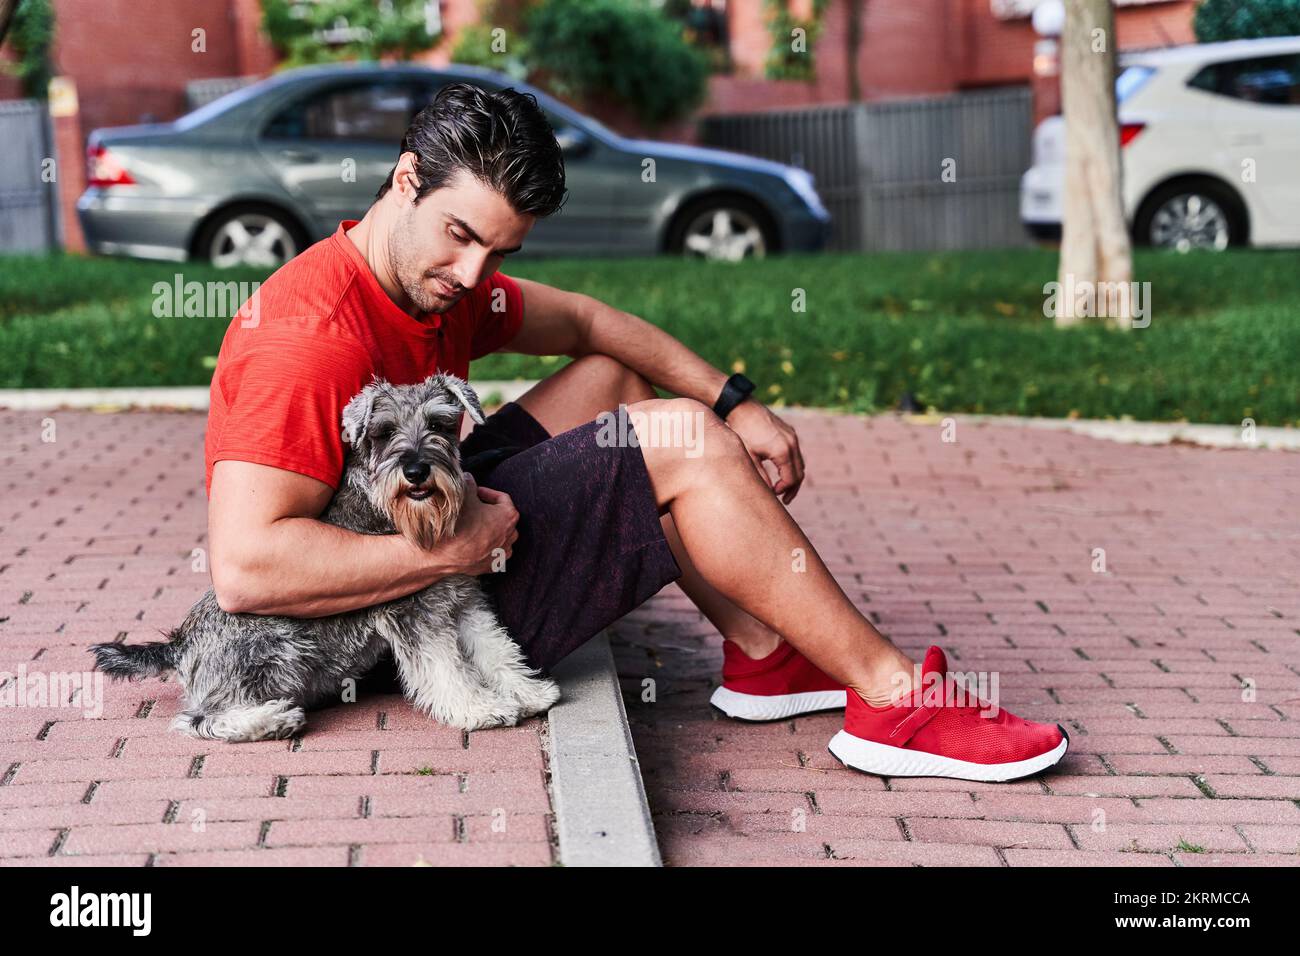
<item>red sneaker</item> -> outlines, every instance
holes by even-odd
[[[745,720],[776,720],[819,711],[845,708],[846,688],[822,672],[788,642],[784,642],[765,658],[755,660],[746,656],[734,642],[726,640],[724,646],[723,684],[714,691],[710,702],[730,717]]]
[[[929,647],[922,666],[922,687],[914,689],[903,703],[878,707],[868,704],[855,692],[848,694],[845,727],[830,740],[828,750],[846,766],[882,776],[936,776],[981,781],[1005,781],[1030,775],[1059,763],[1066,752],[1069,739],[1063,726],[1027,721],[1000,707],[996,708],[963,689],[947,673],[946,656],[938,646]]]

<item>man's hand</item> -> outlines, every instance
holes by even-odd
[[[741,438],[758,472],[775,493],[782,496],[783,503],[788,505],[796,496],[805,476],[805,466],[795,429],[751,397],[740,402],[728,415],[725,421]],[[761,463],[770,459],[778,468],[778,479],[774,484]]]
[[[591,354],[608,355],[642,376],[645,380],[675,395],[691,397],[708,404],[714,401],[726,376],[665,331],[639,317],[610,306],[590,296],[568,293],[525,279],[516,279],[525,297],[525,323],[504,350],[526,354],[579,356]],[[725,420],[741,438],[764,482],[788,505],[796,496],[806,473],[795,430],[751,397],[738,404]],[[778,468],[778,479],[774,484],[761,463],[770,459]]]
[[[464,473],[465,495],[455,532],[449,540],[456,556],[455,560],[459,573],[476,576],[499,570],[494,564],[500,552],[506,560],[511,556],[513,543],[518,539],[517,523],[519,515],[507,493],[492,489],[478,487],[472,475]]]

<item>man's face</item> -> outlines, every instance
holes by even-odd
[[[515,212],[505,198],[461,169],[443,188],[430,192],[417,203],[412,202],[414,191],[408,183],[392,190],[386,198],[398,201],[399,209],[389,239],[389,257],[394,276],[412,302],[422,312],[444,313],[472,289],[498,270],[506,254],[519,250],[536,217]]]

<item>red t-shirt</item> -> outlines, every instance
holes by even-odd
[[[348,220],[330,237],[311,246],[272,275],[257,290],[257,310],[235,315],[225,334],[210,387],[210,406],[205,443],[205,490],[210,497],[213,467],[217,460],[230,459],[269,465],[314,477],[337,489],[346,453],[341,432],[342,408],[377,375],[397,385],[415,384],[440,371],[467,379],[470,361],[502,348],[513,338],[523,321],[522,293],[514,280],[497,272],[471,290],[447,313],[410,316],[391,301],[346,233],[357,222]]]

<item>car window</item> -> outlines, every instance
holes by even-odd
[[[567,128],[574,127],[581,133],[586,133],[594,127],[595,131],[613,139],[615,134],[594,118],[583,114],[572,114],[582,119],[580,123],[552,105],[553,101],[539,91],[522,84],[512,84],[513,89],[530,93],[537,98],[538,104],[557,135]],[[419,89],[419,100],[416,111],[430,104],[445,84],[440,82],[434,85],[421,85]],[[492,84],[469,79],[458,81],[473,83],[490,92],[499,91],[502,87]]]
[[[1300,105],[1300,54],[1283,55],[1209,64],[1193,76],[1187,85],[1209,92],[1249,102],[1271,105]]]
[[[263,136],[279,139],[377,141],[391,144],[400,142],[414,115],[425,103],[408,84],[384,82],[336,87],[315,93],[294,103],[279,113],[264,130]]]
[[[1130,66],[1123,70],[1116,79],[1116,98],[1118,103],[1122,103],[1136,93],[1155,73],[1154,68],[1143,66]]]

